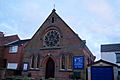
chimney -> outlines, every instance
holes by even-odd
[[[86,44],[86,40],[81,40],[85,43],[83,44]]]
[[[3,37],[4,37],[4,36],[3,32],[0,32],[0,38]]]
[[[3,32],[0,32],[0,46],[4,45],[3,44],[4,39],[4,35]]]

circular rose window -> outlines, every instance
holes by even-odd
[[[59,32],[55,30],[51,30],[47,32],[44,37],[44,42],[45,46],[50,47],[58,46],[60,37]]]

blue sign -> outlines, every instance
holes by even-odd
[[[82,56],[74,56],[73,59],[73,69],[83,69],[84,67],[84,57]]]

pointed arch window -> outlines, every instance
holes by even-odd
[[[35,67],[39,68],[40,62],[40,55],[38,53],[37,58],[37,66]]]
[[[54,17],[52,17],[52,23],[54,23]]]
[[[60,61],[61,59],[60,63],[61,69],[65,69],[65,55],[63,54],[62,53],[61,57]]]
[[[71,71],[72,67],[72,55],[67,55],[67,69],[70,69]]]
[[[31,60],[31,68],[34,68],[35,66],[35,55],[32,55]]]

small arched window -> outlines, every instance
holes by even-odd
[[[54,17],[52,17],[52,23],[54,23]]]

